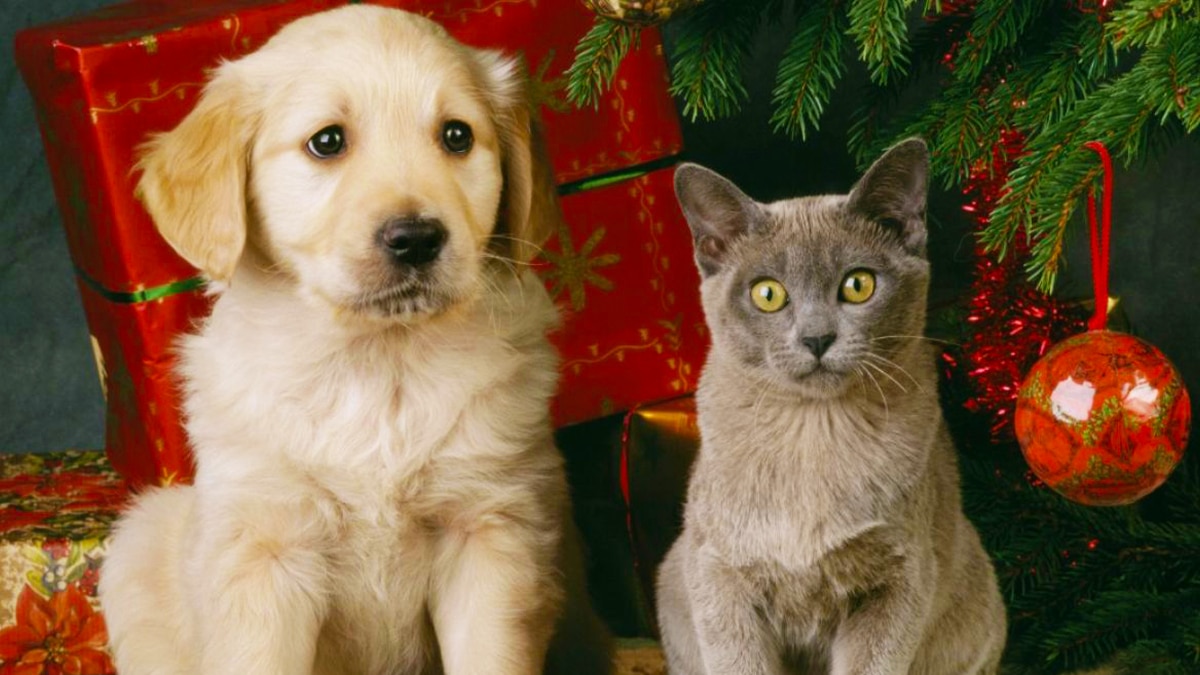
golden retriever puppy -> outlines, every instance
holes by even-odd
[[[177,128],[150,141],[141,162],[140,195],[166,240],[220,289],[212,315],[180,347],[187,424],[198,468],[194,484],[144,493],[118,523],[109,550],[100,591],[117,667],[122,675],[336,675],[608,673],[612,656],[606,634],[585,600],[581,564],[572,540],[567,487],[547,412],[557,379],[556,356],[544,337],[557,315],[544,289],[526,265],[559,216],[550,173],[538,146],[524,72],[518,61],[458,44],[433,22],[402,11],[359,5],[314,15],[291,23],[259,51],[218,67],[194,110]]]

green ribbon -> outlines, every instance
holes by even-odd
[[[128,292],[114,291],[106,288],[79,268],[75,267],[76,273],[86,284],[103,297],[112,302],[120,304],[137,304],[161,299],[170,296],[203,288],[206,282],[202,277],[198,276],[171,282],[157,286],[136,291]]]
[[[558,186],[557,191],[560,197],[576,193],[605,187],[628,180],[640,177],[661,169],[675,165],[680,159],[680,155],[671,155],[638,165],[583,179]]]

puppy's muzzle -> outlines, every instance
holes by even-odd
[[[440,253],[448,236],[446,228],[439,219],[413,216],[407,216],[390,219],[379,231],[379,242],[397,264],[414,268],[426,265],[434,261]]]

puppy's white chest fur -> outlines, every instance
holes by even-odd
[[[203,333],[190,338],[184,348],[183,370],[189,386],[187,409],[190,432],[203,456],[201,469],[220,470],[226,447],[254,446],[254,452],[316,470],[342,469],[369,479],[395,480],[419,468],[432,453],[454,443],[453,430],[478,421],[462,419],[466,408],[494,423],[498,407],[479,395],[498,385],[518,379],[533,388],[516,390],[502,402],[511,425],[534,425],[543,420],[555,380],[553,354],[541,339],[553,319],[553,310],[535,279],[509,281],[499,298],[488,298],[467,309],[414,328],[396,327],[368,332],[329,321],[327,313],[286,294],[271,294],[252,288],[222,297]],[[472,449],[486,454],[487,446]]]
[[[183,364],[190,387],[187,408],[189,429],[197,448],[197,481],[203,501],[279,505],[308,530],[281,545],[299,544],[328,561],[327,608],[316,657],[322,672],[418,672],[434,655],[429,602],[434,568],[455,558],[465,536],[495,520],[548,517],[541,509],[561,490],[561,462],[550,439],[547,412],[556,379],[555,357],[542,336],[556,316],[543,289],[531,274],[521,278],[497,282],[499,297],[485,297],[475,307],[411,328],[357,335],[318,318],[301,302],[281,313],[277,305],[287,299],[232,292],[222,298],[204,332],[185,343]],[[277,306],[268,314],[257,310],[267,301]]]

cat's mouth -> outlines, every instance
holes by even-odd
[[[837,363],[825,360],[819,360],[802,367],[790,369],[789,376],[791,388],[796,389],[802,395],[812,398],[830,398],[842,395],[852,381],[851,372],[844,369]]]

